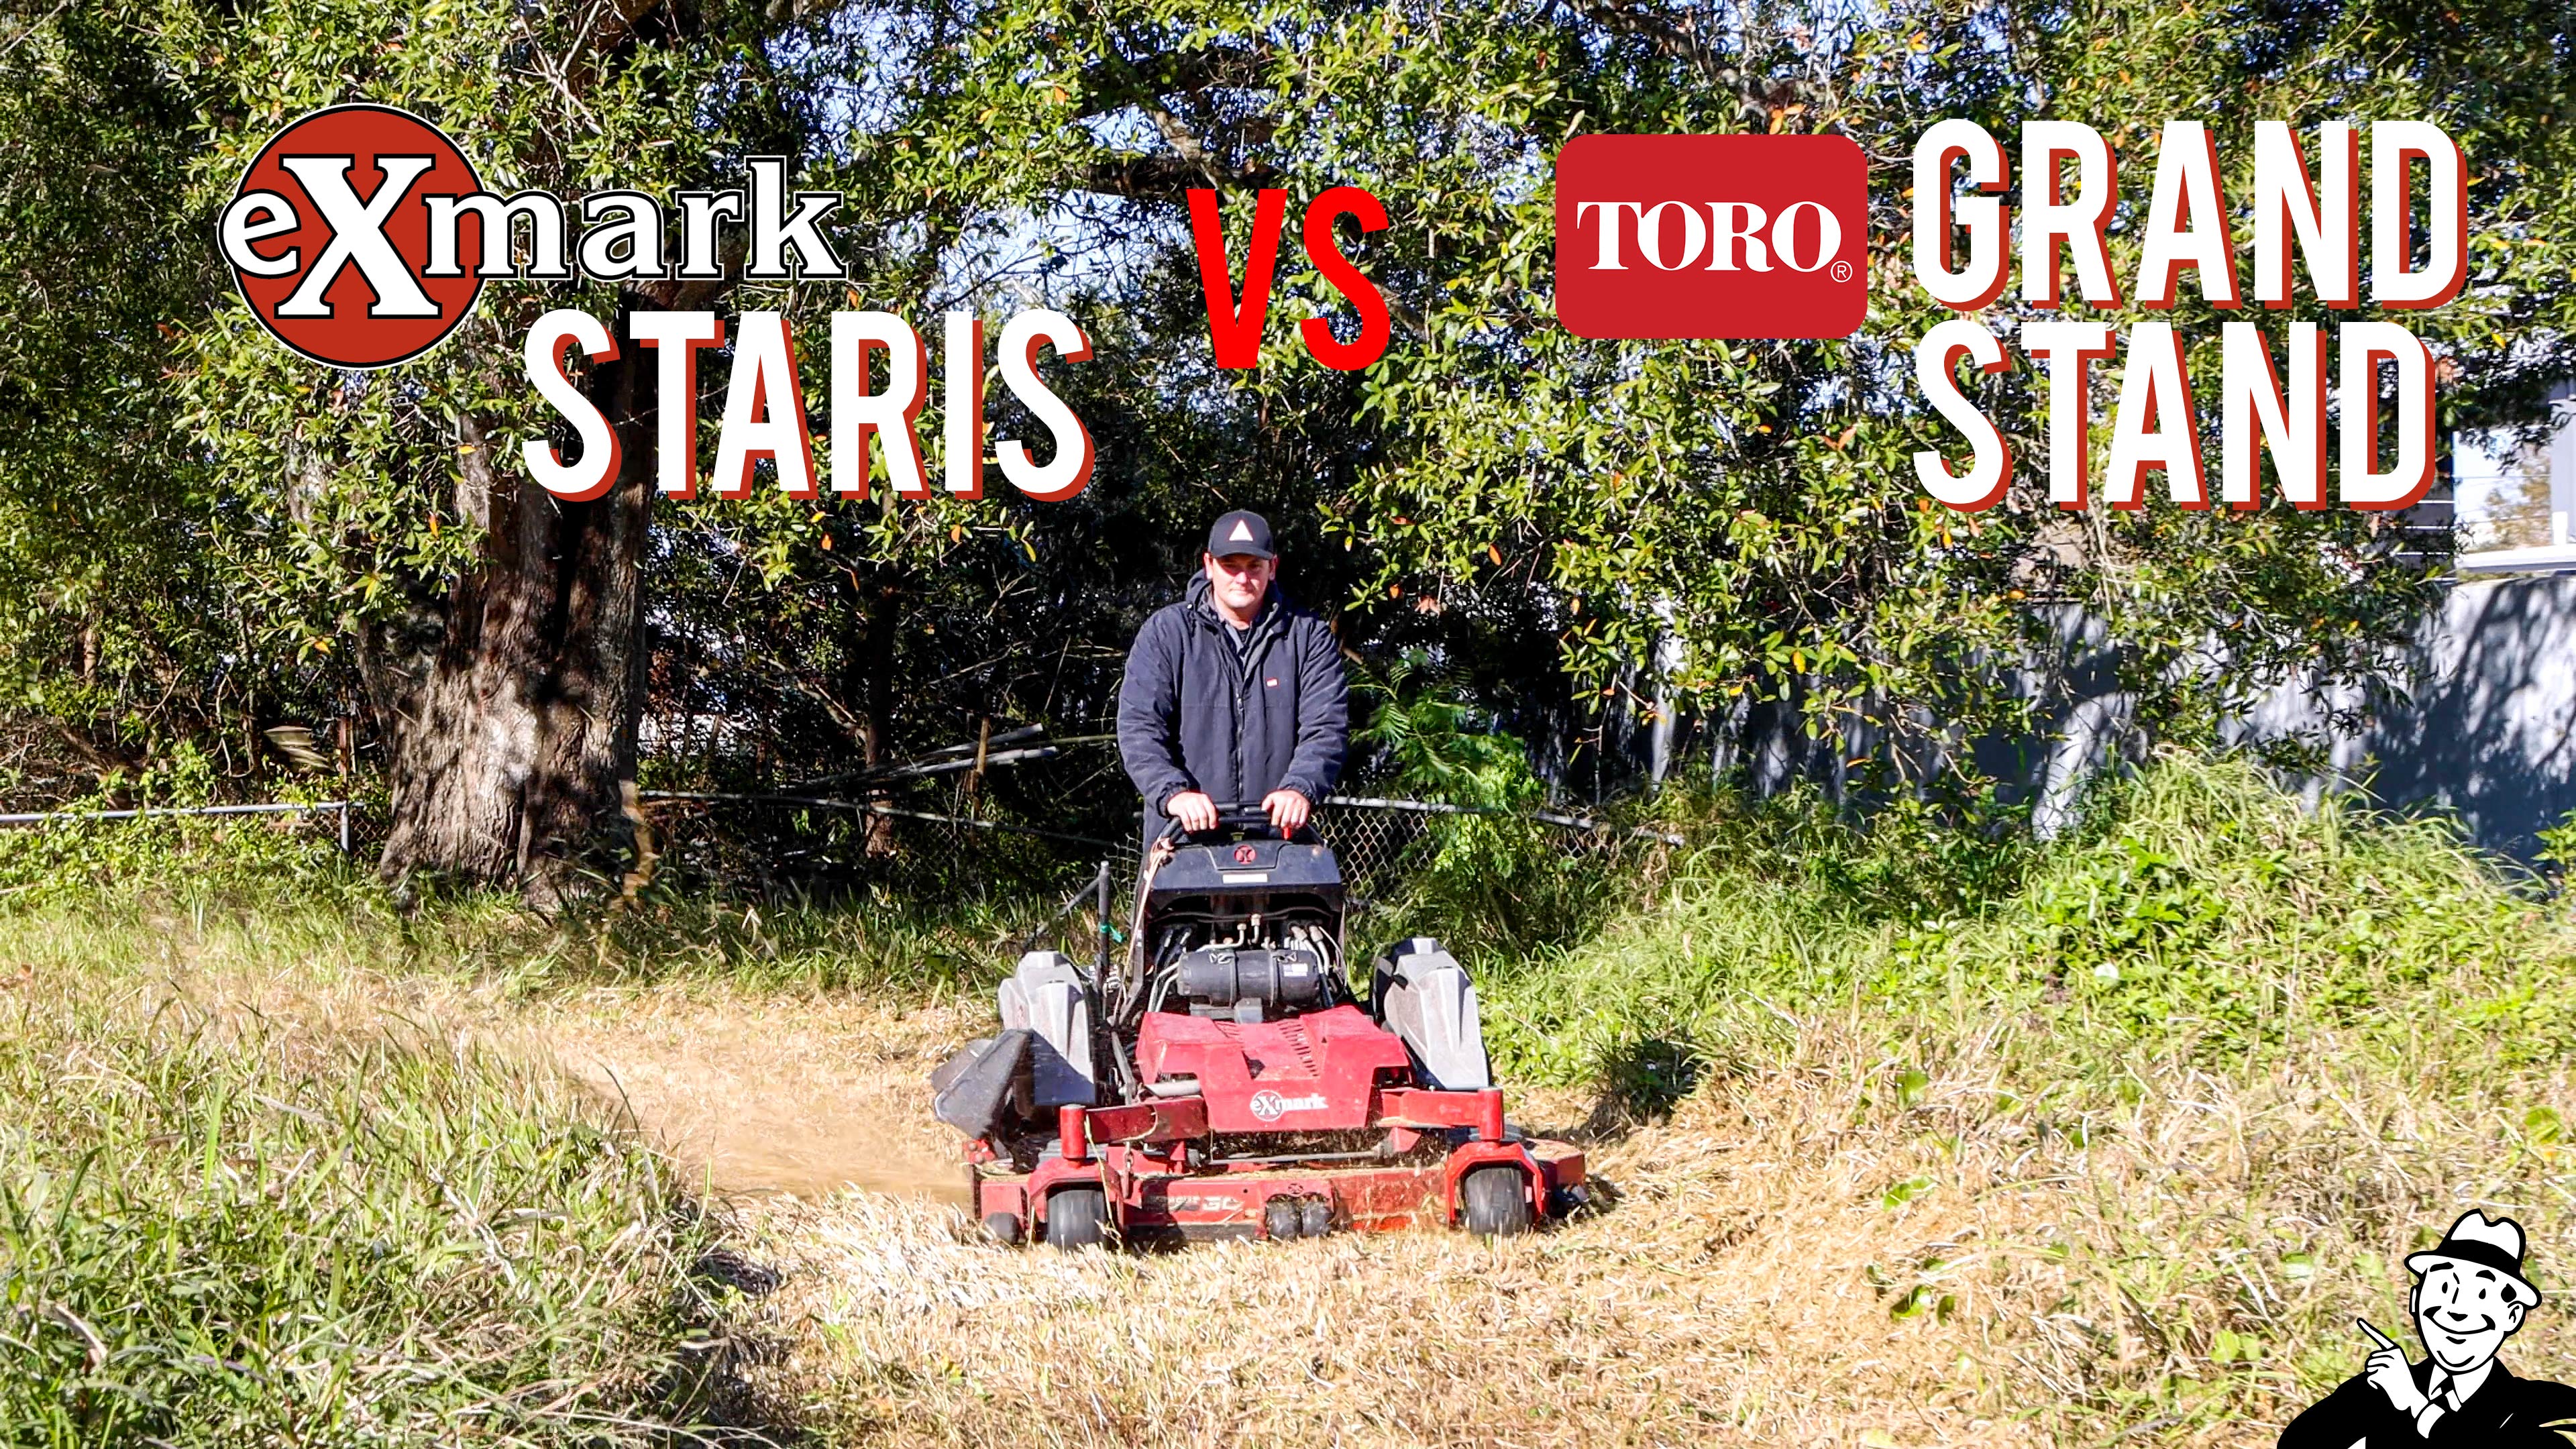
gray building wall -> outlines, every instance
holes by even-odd
[[[2358,737],[2335,741],[2336,768],[2391,807],[2433,803],[2456,809],[2477,842],[2528,860],[2539,845],[2535,833],[2576,809],[2576,602],[2576,574],[2475,578],[2457,584],[2423,630],[2412,660],[2412,699],[2380,707],[2376,721]],[[2276,728],[2314,715],[2314,702],[2285,691],[2252,724]]]

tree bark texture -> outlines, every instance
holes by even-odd
[[[631,839],[620,786],[633,780],[647,663],[641,570],[656,477],[653,368],[631,348],[596,367],[585,385],[620,439],[620,469],[608,493],[593,501],[571,502],[549,494],[500,457],[482,418],[460,418],[458,508],[484,538],[480,565],[454,581],[443,604],[443,626],[399,682],[391,751],[392,826],[380,863],[386,878],[400,881],[419,873],[460,883],[516,886],[531,905],[550,910],[615,874],[614,854]]]

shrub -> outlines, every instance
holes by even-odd
[[[1684,1047],[1703,1062],[1724,1061],[1733,1043],[1776,1033],[1801,1011],[1852,1009],[1901,1045],[1912,1036],[2000,1035],[2070,1078],[2110,1077],[2106,1064],[2140,1052],[2207,1060],[2248,1060],[2298,1025],[2349,1030],[2437,1065],[2444,1057],[2537,1060],[2576,1045],[2576,1009],[2566,1008],[2576,940],[2563,915],[2545,912],[2533,881],[2465,843],[2448,819],[2397,817],[2337,795],[2308,807],[2247,760],[2169,754],[2135,776],[2103,782],[2077,828],[2043,847],[1985,834],[1944,848],[1941,826],[1909,822],[1876,833],[1823,818],[1812,801],[1714,803],[1666,884],[1591,939],[1495,972],[1485,989],[1487,1032],[1506,1075],[1556,1081],[1620,1078],[1638,1056]]]
[[[183,893],[255,883],[305,894],[337,895],[369,874],[338,849],[334,813],[219,816],[158,815],[135,819],[68,820],[0,828],[0,900],[16,906],[82,899],[97,890],[158,882]],[[218,774],[212,761],[196,746],[182,741],[158,767],[136,774],[110,774],[89,795],[48,808],[73,815],[110,810],[192,808],[214,803]],[[344,798],[318,790],[286,790],[279,802]]]

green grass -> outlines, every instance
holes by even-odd
[[[162,861],[70,890],[0,900],[0,918],[29,939],[57,930],[80,934],[108,956],[155,960],[166,938],[183,939],[194,962],[261,968],[283,964],[494,982],[517,994],[601,985],[697,981],[755,991],[875,991],[928,999],[998,981],[1018,940],[1049,927],[1059,899],[1005,899],[989,895],[916,902],[880,895],[841,904],[681,895],[655,888],[624,904],[589,903],[552,918],[534,914],[500,893],[448,894],[404,908],[366,871],[337,861],[297,863],[290,869],[226,867],[199,872],[186,860]],[[1088,930],[1088,911],[1069,923],[1077,934]]]
[[[2176,756],[2098,790],[2080,827],[2046,846],[1894,830],[1881,839],[1819,820],[1812,803],[1696,800],[1698,848],[1680,851],[1605,929],[1501,965],[1484,983],[1487,1031],[1504,1076],[1525,1081],[1630,1083],[1641,1063],[1695,1070],[1777,1047],[1790,1019],[1818,1009],[1855,1011],[1907,1052],[1966,1038],[2003,1043],[2040,1077],[2106,1084],[2137,1059],[2255,1068],[2300,1034],[2334,1030],[2407,1063],[2436,1066],[2456,1078],[2560,1058],[2576,1043],[2576,928],[2533,878],[2464,843],[2450,820],[2393,816],[2340,796],[2308,808],[2248,761]]]
[[[60,919],[20,918],[0,925],[0,962],[19,974],[0,994],[0,1434],[15,1444],[477,1443],[538,1445],[649,1442],[656,1426],[703,1419],[719,1386],[712,1357],[687,1348],[715,1318],[711,1291],[691,1270],[713,1239],[656,1157],[565,1086],[498,1055],[394,1019],[332,1023],[299,1004],[288,1020],[209,1000],[158,975],[134,938],[63,930]]]
[[[721,1239],[658,1155],[610,1124],[601,1105],[547,1071],[419,1021],[348,1004],[400,1000],[405,979],[527,996],[598,985],[676,981],[753,994],[861,991],[928,1000],[996,978],[1007,938],[1040,923],[1052,902],[1008,911],[967,899],[933,911],[692,900],[654,892],[624,906],[546,921],[494,896],[451,897],[406,913],[368,875],[258,836],[232,854],[212,831],[159,843],[107,838],[113,860],[44,847],[80,884],[23,892],[0,911],[0,1444],[478,1443],[531,1445],[690,1442],[726,1409],[724,1292],[692,1269]]]
[[[2544,1273],[2565,1274],[2576,1168],[2566,1149],[2576,1108],[2563,1065],[2576,1046],[2576,913],[2540,879],[2469,845],[2449,819],[2390,814],[2345,797],[2305,805],[2249,762],[2175,755],[2098,789],[2079,828],[2044,846],[1899,817],[1874,834],[1836,824],[1810,801],[1677,800],[1695,838],[1598,930],[1500,964],[1482,980],[1485,1025],[1502,1080],[1602,1087],[1630,1121],[1742,1111],[1726,1135],[1767,1141],[1780,1171],[1868,1158],[1860,1202],[1894,1218],[1925,1213],[1924,1246],[1879,1244],[1866,1270],[1887,1311],[1890,1354],[1917,1353],[1922,1377],[1973,1393],[1980,1412],[2029,1421],[2058,1443],[2252,1442],[2360,1367],[2353,1317],[2405,1324],[2403,1258],[2471,1203],[2524,1218]],[[2508,1353],[2517,1372],[2576,1379],[2556,1324]]]
[[[2504,1199],[2576,1200],[2560,1148],[2576,1104],[2553,1073],[2576,1040],[2576,920],[2539,882],[2464,844],[2452,824],[2289,796],[2250,763],[2175,756],[2097,791],[2079,828],[2042,846],[1991,820],[1903,809],[1857,830],[1814,801],[1671,791],[1655,813],[1694,845],[1571,852],[1560,835],[1469,819],[1438,830],[1362,929],[1442,934],[1468,948],[1502,1080],[1598,1087],[1648,1117],[1705,1083],[1703,1104],[1825,1094],[1887,1161],[1879,1211],[1912,1212],[1973,1178],[2008,1202],[2030,1150],[2090,1153],[2098,1202],[2049,1208],[2063,1291],[1999,1279],[1987,1290],[2018,1313],[2140,1323],[2164,1356],[2051,1347],[2072,1428],[2105,1435],[2162,1418],[2178,1433],[2277,1410],[2350,1370],[2337,1329],[2354,1311],[2384,1314],[2390,1245],[2455,1210],[2452,1185],[2476,1177]],[[990,897],[832,907],[710,899],[656,886],[630,904],[544,921],[491,897],[450,898],[407,912],[333,855],[177,833],[159,847],[116,839],[113,860],[55,843],[0,916],[0,1443],[672,1442],[659,1425],[704,1425],[725,1414],[727,1294],[694,1270],[721,1238],[659,1161],[561,1081],[418,1022],[311,1004],[334,981],[432,978],[520,995],[677,981],[729,992],[978,998],[1057,900]],[[2179,1155],[2149,1144],[2208,1116],[2244,1124],[2192,1149],[2219,1178],[2147,1182]],[[1930,1259],[1886,1265],[1894,1325],[1944,1271]],[[2231,1277],[2249,1262],[2317,1286],[2266,1306]],[[289,982],[287,1004],[249,1011],[223,982]],[[2005,1401],[2057,1393],[1994,1367]]]

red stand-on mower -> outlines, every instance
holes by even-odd
[[[1344,965],[1345,882],[1326,846],[1278,838],[1258,810],[1226,809],[1216,831],[1188,837],[1175,825],[1147,852],[1123,962],[1113,964],[1106,932],[1088,973],[1059,952],[1030,952],[998,991],[1003,1032],[965,1047],[933,1073],[935,1115],[967,1134],[975,1210],[992,1237],[1013,1244],[1041,1237],[1059,1247],[1175,1239],[1310,1237],[1338,1230],[1395,1230],[1423,1222],[1462,1225],[1481,1234],[1518,1233],[1585,1201],[1584,1158],[1569,1144],[1528,1138],[1506,1125],[1502,1093],[1491,1085],[1472,984],[1459,964],[1432,939],[1410,938],[1376,963],[1368,1001],[1356,1000]]]

